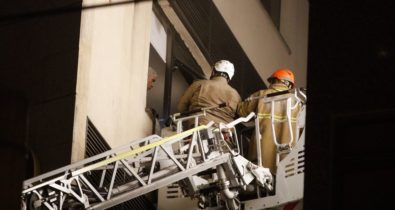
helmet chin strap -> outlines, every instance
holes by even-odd
[[[281,80],[290,90],[293,86],[294,85],[290,82],[286,80]]]

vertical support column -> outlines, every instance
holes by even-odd
[[[172,50],[173,52],[174,35],[174,31],[170,28],[168,31],[167,42],[166,63],[165,84],[164,94],[163,113],[163,117],[166,119],[170,116],[171,104],[172,81],[172,76],[173,68],[177,68],[173,65],[174,61],[173,56]]]

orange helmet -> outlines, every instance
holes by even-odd
[[[270,83],[274,80],[272,79],[285,80],[291,82],[293,87],[295,83],[294,76],[293,72],[290,69],[286,68],[282,68],[277,70],[267,79]]]

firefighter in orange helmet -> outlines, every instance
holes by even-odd
[[[269,168],[272,174],[276,174],[276,147],[273,141],[273,134],[271,128],[271,106],[264,103],[262,98],[268,94],[292,89],[295,84],[295,80],[293,72],[287,68],[283,68],[275,71],[268,79],[269,85],[268,89],[258,91],[252,94],[249,99],[255,98],[255,100],[246,100],[238,104],[237,112],[239,116],[246,116],[251,112],[255,112],[259,120],[261,139],[261,158],[263,166]],[[285,143],[290,139],[289,129],[287,123],[275,123],[275,133],[277,140],[280,144]],[[274,119],[280,121],[286,118],[286,101],[280,101],[275,103],[275,115]],[[254,135],[249,145],[247,158],[254,162],[257,158],[257,151],[255,139],[255,135]],[[296,118],[297,114],[300,109],[296,107],[291,114],[292,128],[295,130],[296,126]]]

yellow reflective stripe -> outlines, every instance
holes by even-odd
[[[247,104],[248,103],[242,102],[240,103],[239,104],[239,108],[238,106],[239,114],[242,116],[246,116],[247,114],[245,108],[246,110]]]
[[[124,159],[132,156],[138,153],[148,150],[166,143],[180,137],[184,136],[188,136],[192,134],[197,131],[207,128],[207,126],[206,125],[202,125],[188,130],[184,132],[171,136],[150,144],[122,153],[117,155],[113,157],[96,163],[72,172],[72,176],[74,176],[85,173],[86,172],[107,165],[116,161]]]
[[[258,119],[269,119],[273,118],[270,116],[272,116],[271,114],[263,113],[258,113]],[[284,115],[274,115],[273,119],[274,117],[274,119],[280,121],[285,120],[288,118]],[[291,118],[291,122],[296,122],[296,118],[292,117]]]

